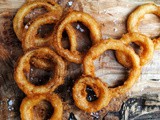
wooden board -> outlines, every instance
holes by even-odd
[[[71,94],[71,90],[66,93],[60,88],[61,93],[60,94],[64,100],[64,114],[63,119],[66,120],[68,119],[70,113],[73,112],[78,120],[91,119],[101,120],[102,119],[107,120],[120,119],[125,120],[134,119],[138,120],[147,119],[153,119],[157,120],[160,119],[160,65],[160,51],[156,50],[154,53],[153,59],[145,66],[143,68],[142,73],[138,81],[132,88],[129,92],[119,98],[116,98],[112,100],[108,107],[104,108],[102,111],[95,113],[85,113],[74,106],[74,104],[70,104],[68,101],[67,95]],[[0,0],[0,45],[4,46],[4,48],[0,49],[0,67],[1,65],[0,74],[0,120],[19,120],[19,106],[24,95],[19,89],[14,81],[13,76],[13,69],[15,64],[18,57],[23,54],[21,47],[21,43],[17,39],[14,33],[12,26],[12,21],[16,11],[26,0]],[[91,15],[100,23],[103,36],[103,39],[110,37],[118,39],[127,32],[126,27],[126,21],[129,14],[139,5],[146,3],[147,0],[80,0],[67,0],[65,1],[61,0],[56,1],[65,8],[66,8],[66,12],[70,7],[73,9],[83,11],[88,13]],[[103,54],[100,58],[95,61],[96,71],[96,75],[101,78],[105,82],[107,82],[110,86],[114,86],[118,81],[122,81],[124,79],[126,71],[123,67],[116,62],[115,57],[112,51],[108,51]],[[159,35],[160,27],[160,22],[159,18],[151,14],[147,14],[141,22],[139,29],[145,34],[151,37],[156,37]],[[72,80],[72,82],[66,83],[65,87],[71,87],[70,84],[73,84],[76,78],[75,76],[81,74],[81,70],[80,66],[76,65],[71,65],[71,67],[68,67],[69,75],[66,80]],[[155,2],[156,4],[160,4],[160,0],[148,0],[147,2]]]

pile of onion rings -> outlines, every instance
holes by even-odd
[[[152,40],[145,35],[142,35],[138,30],[138,25],[140,20],[145,14],[149,13],[153,13],[159,16],[160,14],[159,9],[160,11],[160,7],[153,4],[146,4],[137,8],[129,17],[127,22],[127,26],[129,33],[124,34],[120,40],[115,40],[111,38],[106,40],[102,40],[90,48],[90,49],[87,53],[83,61],[83,70],[84,68],[83,76],[75,82],[75,84],[73,88],[73,98],[75,102],[76,105],[81,109],[88,112],[95,112],[103,108],[102,105],[107,106],[109,102],[112,98],[117,97],[127,92],[134,84],[138,79],[140,75],[142,67],[146,64],[152,59],[153,55],[154,49],[159,49],[159,38],[157,39]],[[94,60],[104,52],[111,49],[112,50],[116,50],[116,55],[118,62],[124,66],[125,67],[130,68],[129,75],[128,79],[125,81],[123,85],[113,88],[107,88],[106,90],[108,95],[108,99],[105,100],[107,104],[103,104],[101,100],[105,98],[100,96],[100,92],[103,92],[103,88],[100,84],[93,85],[93,83],[92,82],[100,81],[104,84],[99,78],[95,78],[95,73],[93,61]],[[96,95],[98,99],[94,101],[90,102],[88,102],[86,96],[87,94],[85,90],[86,86],[90,86],[92,88]],[[134,43],[140,46],[140,51],[137,55],[132,47],[128,44],[133,43]],[[88,81],[91,81],[89,84]],[[95,107],[97,104],[97,108]],[[96,102],[99,101],[99,103]]]
[[[24,47],[23,48],[25,53],[26,49],[32,49],[29,47],[33,47],[33,44],[35,45],[36,44],[34,47],[39,46],[47,46],[49,41],[49,37],[45,38],[45,40],[41,38],[41,40],[39,37],[35,36],[37,31],[33,29],[39,28],[41,24],[42,25],[49,23],[55,23],[55,20],[59,20],[60,16],[61,17],[63,9],[62,11],[62,8],[57,3],[52,0],[38,0],[34,1],[30,1],[25,3],[18,11],[14,18],[13,23],[13,27],[16,34],[18,38],[22,43]],[[46,21],[45,17],[42,15],[41,15],[37,18],[36,18],[29,22],[31,25],[31,27],[28,32],[28,29],[26,29],[25,30],[24,21],[25,16],[33,10],[37,8],[41,8],[41,7],[45,8],[47,10],[47,14],[48,12],[54,12],[52,13],[54,14],[50,13],[48,14],[51,14],[48,19],[50,20],[48,21]],[[32,58],[34,64],[35,63],[36,66],[46,67],[49,68],[48,64],[44,61],[39,59],[38,61],[36,58]],[[27,44],[29,40],[28,39],[32,40],[31,45],[27,46],[29,44]],[[29,36],[25,35],[28,34]],[[35,21],[39,20],[38,21],[38,22]],[[41,62],[36,62],[39,61]],[[26,27],[28,28],[28,26]],[[59,14],[56,14],[57,13]],[[38,39],[40,40],[37,40]]]
[[[138,78],[140,75],[141,71],[140,60],[139,58],[132,49],[123,43],[123,42],[111,39],[107,39],[107,40],[100,41],[100,42],[91,47],[84,59],[83,64],[84,73],[84,77],[79,79],[78,80],[75,84],[73,88],[73,97],[77,106],[83,110],[87,111],[88,112],[96,112],[96,111],[101,109],[105,106],[107,106],[109,102],[113,97],[117,97],[127,92],[133,85],[138,79]],[[115,50],[121,52],[130,57],[131,62],[132,66],[131,70],[130,70],[128,79],[126,80],[122,86],[119,86],[115,88],[108,88],[107,85],[105,85],[106,93],[103,92],[102,85],[104,84],[101,80],[97,78],[100,83],[97,83],[95,79],[94,68],[93,60],[94,60],[98,57],[104,52],[107,50]],[[86,85],[90,86],[94,91],[96,94],[98,98],[96,101],[90,102],[91,103],[86,102],[86,94],[87,94],[84,88],[86,88]],[[102,93],[106,95],[107,95],[107,97],[101,96]],[[101,101],[103,100],[106,102],[105,104]],[[92,82],[96,82],[96,83],[93,84]],[[87,82],[90,81],[90,84]],[[88,77],[86,76],[90,76],[90,78]],[[97,106],[100,105],[102,106]]]
[[[13,23],[13,27],[16,34],[18,38],[22,43],[22,47],[25,53],[18,61],[18,63],[15,68],[14,73],[14,78],[17,83],[19,87],[27,96],[27,97],[23,99],[20,109],[21,117],[22,120],[32,120],[36,119],[33,114],[34,110],[33,109],[38,103],[45,100],[51,103],[52,106],[54,110],[53,114],[50,119],[53,120],[61,120],[62,118],[63,111],[63,107],[61,99],[56,94],[52,93],[56,88],[64,83],[64,78],[66,74],[66,64],[62,58],[58,55],[51,49],[49,47],[51,37],[41,38],[37,35],[38,28],[43,25],[48,24],[56,23],[60,18],[62,15],[62,8],[58,4],[51,0],[38,0],[34,1],[29,1],[24,4],[18,11],[14,19]],[[31,63],[36,67],[40,69],[49,69],[53,71],[54,73],[53,75],[46,84],[38,86],[31,83],[30,83],[28,79],[29,79],[27,75],[30,74]],[[26,30],[24,24],[24,19],[26,15],[34,9],[37,8],[41,8],[41,7],[45,8],[48,12],[42,15],[41,15],[34,19],[29,22],[30,26]],[[68,34],[72,34],[74,32],[68,30],[72,28],[70,24],[68,24],[65,29],[68,33]]]
[[[96,20],[86,13],[78,11],[71,10],[67,13],[63,14],[63,9],[56,3],[51,0],[40,0],[32,1],[28,0],[18,11],[14,19],[13,24],[14,30],[18,38],[22,43],[22,47],[25,53],[19,60],[15,68],[14,74],[14,78],[19,87],[27,96],[27,97],[23,99],[20,109],[21,115],[22,120],[31,120],[35,119],[33,115],[33,107],[37,105],[40,101],[45,100],[50,102],[54,109],[54,113],[50,119],[52,120],[56,119],[57,120],[62,119],[63,107],[62,102],[58,96],[52,92],[61,85],[64,84],[64,79],[66,71],[66,64],[63,59],[64,58],[67,62],[72,62],[83,65],[83,74],[75,83],[72,90],[73,98],[76,106],[82,110],[89,112],[95,112],[100,110],[108,105],[111,99],[119,96],[126,93],[136,82],[140,75],[142,67],[146,64],[151,60],[153,55],[154,49],[159,49],[160,45],[159,38],[152,41],[150,38],[145,35],[142,35],[138,30],[138,24],[140,20],[145,14],[149,13],[153,13],[159,16],[160,14],[159,12],[160,8],[153,4],[146,4],[139,7],[129,16],[127,23],[128,33],[124,34],[121,39],[117,40],[111,38],[104,40],[102,38],[100,27]],[[129,75],[127,79],[124,84],[113,88],[109,88],[106,83],[103,83],[101,79],[95,76],[95,71],[93,61],[97,58],[107,50],[115,50],[116,52],[117,61],[125,67],[130,68]],[[89,50],[84,55],[77,50],[76,33],[72,24],[77,21],[83,23],[90,31],[90,36],[93,44]],[[28,80],[27,75],[30,74],[30,63],[33,63],[34,66],[40,69],[54,70],[54,74],[46,85],[38,86],[31,84]],[[48,12],[30,21],[30,26],[25,30],[24,23],[24,19],[26,15],[34,9],[40,7],[44,7]],[[39,27],[46,24],[54,24],[55,24],[54,28],[51,34],[44,38],[38,37],[37,32]],[[87,86],[91,87],[95,93],[97,98],[95,101],[88,102],[86,98],[87,94],[86,90]],[[65,30],[67,32],[69,39],[70,45],[70,49],[64,49],[62,45],[62,34]],[[128,44],[134,43],[140,46],[140,53],[137,55],[133,48]]]

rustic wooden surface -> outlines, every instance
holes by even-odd
[[[143,68],[142,73],[138,81],[128,93],[120,98],[113,99],[109,105],[104,111],[110,111],[106,113],[102,111],[100,114],[96,113],[92,113],[90,114],[84,113],[73,106],[68,105],[67,102],[64,102],[65,106],[65,111],[73,112],[73,110],[76,111],[74,116],[78,119],[82,119],[84,120],[83,115],[89,117],[86,119],[102,119],[107,120],[120,119],[125,120],[134,119],[138,120],[147,119],[152,119],[156,120],[160,119],[160,67],[160,51],[156,50],[154,53],[153,59],[145,66]],[[0,45],[5,47],[1,50],[0,46],[0,67],[1,65],[0,74],[0,120],[15,120],[19,119],[19,106],[22,99],[24,95],[18,88],[13,78],[13,68],[16,61],[19,56],[23,54],[21,47],[21,43],[17,39],[13,31],[12,26],[12,20],[17,10],[26,0],[0,0]],[[126,21],[129,14],[139,5],[146,3],[146,0],[72,0],[68,1],[58,0],[57,2],[64,7],[70,7],[74,9],[86,12],[93,16],[101,25],[102,33],[104,39],[110,37],[117,38],[117,39],[127,32],[126,29]],[[100,58],[95,61],[96,71],[96,76],[102,78],[103,82],[107,82],[110,86],[114,86],[118,81],[122,81],[124,79],[126,71],[123,67],[116,62],[114,55],[112,51],[108,51],[103,54]],[[145,34],[151,37],[157,37],[160,32],[160,22],[159,18],[151,14],[147,14],[141,22],[139,29]],[[72,71],[68,74],[78,74],[82,71],[76,66],[69,68]],[[160,0],[147,0],[147,2],[155,2],[156,4],[160,4]],[[64,119],[68,119],[69,113],[64,114]]]

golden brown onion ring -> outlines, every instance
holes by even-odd
[[[24,56],[23,55],[20,59],[15,69],[14,74],[14,78],[17,83],[19,87],[26,95],[31,96],[35,94],[39,94],[51,92],[55,90],[58,86],[64,83],[64,77],[66,72],[65,69],[65,63],[61,57],[59,56],[53,51],[48,48],[41,48],[27,52]],[[30,71],[30,61],[32,57],[34,57],[42,59],[48,59],[53,62],[53,64],[56,66],[52,66],[52,70],[54,70],[54,76],[52,76],[48,82],[49,83],[47,83],[43,85],[37,86],[29,82],[29,81],[26,75],[28,75]]]
[[[75,103],[77,107],[87,112],[95,112],[102,109],[103,107],[107,106],[109,102],[111,99],[111,95],[108,88],[107,84],[103,83],[99,78],[95,78],[88,76],[83,76],[79,79],[78,79],[74,85],[73,90],[73,98]],[[87,101],[87,94],[86,90],[87,86],[91,87],[95,93],[98,98],[97,100],[91,102]]]
[[[44,100],[45,100],[51,103],[51,104],[54,109],[53,115],[51,116],[50,120],[60,120],[62,119],[63,107],[62,102],[58,95],[54,94],[42,94],[40,95],[36,95],[32,97],[28,97],[24,98],[21,104],[20,109],[21,119],[24,120],[35,120],[33,113],[34,113],[34,109],[33,108],[39,103]]]
[[[134,11],[131,13],[128,19],[127,24],[127,28],[129,32],[139,32],[138,27],[142,18],[144,18],[144,15],[147,14],[154,14],[158,16],[160,16],[160,7],[155,5],[156,4],[148,3],[150,4],[145,4],[140,6]],[[153,39],[154,47],[156,49],[160,49],[160,38],[156,38],[158,39]]]
[[[93,44],[98,43],[96,42],[100,41],[101,37],[101,33],[99,24],[89,15],[86,13],[75,11],[73,11],[69,13],[56,25],[54,32],[56,33],[52,36],[54,37],[53,44],[54,47],[58,54],[65,58],[66,59],[71,62],[77,63],[81,63],[83,59],[83,55],[79,52],[76,50],[72,50],[64,49],[61,42],[62,34],[64,30],[66,25],[74,22],[82,22],[90,31],[91,41],[92,39]],[[75,47],[73,47],[74,49],[77,45],[76,44],[78,43],[74,42]],[[72,48],[72,43],[71,46]],[[70,36],[69,37],[70,39]]]
[[[57,3],[52,0],[37,0],[35,1],[31,1],[24,4],[18,11],[14,18],[13,23],[13,27],[16,34],[19,40],[22,41],[23,36],[24,36],[26,31],[24,25],[24,19],[26,15],[34,9],[37,8],[44,7],[47,11],[52,12],[50,11],[55,11],[60,14],[58,15],[61,16],[62,14],[62,9]]]
[[[44,15],[37,18],[36,18],[27,31],[25,36],[23,40],[22,39],[22,44],[24,51],[25,51],[35,48],[47,46],[50,46],[50,43],[53,38],[50,36],[54,33],[52,32],[51,34],[44,38],[40,38],[37,34],[38,28],[43,25],[47,24],[51,24],[56,23],[59,19],[59,13],[55,12],[49,12]],[[71,45],[75,43],[72,42],[76,41],[76,35],[73,27],[69,24],[67,24],[65,28],[66,31],[69,36],[73,36],[69,38],[72,38],[70,39],[69,39],[71,44]],[[71,49],[73,49],[76,47],[74,46],[73,45]]]
[[[36,48],[44,46],[49,46],[50,44],[49,45],[50,39],[51,41],[50,35],[44,38],[39,37],[38,33],[37,33],[40,26],[48,24],[52,24],[57,22],[60,18],[59,14],[55,12],[51,12],[44,14],[45,15],[39,17],[34,20],[26,32],[26,33],[23,39],[22,40],[22,47],[24,51],[31,50],[29,49]]]
[[[91,48],[88,52],[84,59],[83,63],[84,75],[96,76],[95,75],[94,71],[94,67],[93,60],[94,60],[100,56],[103,53],[107,50],[113,50],[120,51],[129,56],[132,64],[132,68],[130,70],[128,79],[125,81],[123,85],[113,88],[109,88],[111,92],[113,97],[116,97],[127,92],[133,85],[138,79],[138,78],[140,75],[141,69],[140,64],[140,60],[138,56],[135,53],[130,47],[128,47],[120,41],[115,40],[111,39],[107,39],[109,40],[105,40],[101,41],[95,45],[91,47]]]
[[[139,55],[140,59],[140,65],[142,66],[149,62],[152,59],[154,50],[154,45],[151,39],[144,35],[137,33],[126,33],[128,34],[124,34],[120,40],[121,41],[125,44],[128,45],[132,42],[133,42],[140,46],[141,51]],[[132,66],[130,61],[128,57],[122,52],[116,51],[116,57],[119,62],[124,66],[128,68]]]

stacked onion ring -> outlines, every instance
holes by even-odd
[[[62,118],[62,114],[63,110],[62,103],[60,99],[57,95],[55,95],[52,93],[56,88],[64,83],[65,71],[65,63],[61,57],[57,55],[54,51],[48,48],[40,48],[28,52],[23,56],[20,58],[18,63],[15,69],[14,76],[14,78],[17,83],[19,87],[27,96],[28,97],[24,99],[21,105],[21,110],[20,108],[21,116],[22,120],[33,120],[34,118],[33,113],[32,115],[33,107],[41,101],[44,100],[46,100],[51,103],[54,109],[54,112],[51,118],[51,120],[57,120]],[[48,59],[54,63],[52,67],[52,69],[54,72],[54,76],[44,85],[38,86],[33,84],[29,82],[28,77],[27,79],[26,74],[29,74],[30,68],[30,61],[32,57],[34,57],[35,56],[39,59]],[[28,114],[25,113],[27,112]]]
[[[42,25],[56,23],[60,18],[62,14],[62,8],[58,4],[51,0],[37,0],[35,1],[29,1],[22,6],[18,11],[14,19],[13,24],[14,30],[18,38],[22,43],[22,46],[25,53],[19,60],[14,72],[14,78],[17,83],[19,87],[27,96],[28,97],[24,98],[21,104],[20,110],[21,114],[21,119],[24,120],[32,120],[36,119],[33,114],[34,110],[33,109],[38,103],[45,100],[51,103],[51,104],[54,109],[54,111],[50,119],[51,120],[60,120],[62,119],[63,107],[61,99],[56,94],[52,93],[56,88],[64,83],[64,79],[66,71],[66,65],[63,59],[52,50],[53,49],[47,48],[52,37],[40,38],[37,34],[38,28]],[[45,85],[40,85],[40,86],[30,83],[28,79],[26,74],[30,74],[30,63],[33,63],[34,66],[40,69],[48,69],[53,70],[54,74]],[[24,19],[26,15],[34,9],[42,7],[46,9],[47,11],[48,12],[43,15],[41,15],[31,21],[30,20],[30,25],[28,29],[25,29],[24,23]],[[72,35],[73,31],[68,30],[73,28],[68,24],[65,29],[68,33]]]
[[[111,98],[116,97],[125,93],[129,90],[138,79],[139,76],[141,71],[140,63],[140,59],[139,58],[132,49],[123,43],[123,42],[111,39],[107,39],[109,40],[105,40],[101,41],[93,46],[91,48],[88,52],[84,59],[83,64],[84,74],[86,77],[81,78],[76,82],[73,88],[73,97],[75,101],[75,104],[80,108],[88,112],[95,112],[99,110],[108,105],[108,104],[111,99]],[[94,71],[95,73],[93,61],[94,60],[98,57],[104,52],[107,50],[115,50],[123,53],[128,56],[129,56],[130,60],[131,60],[132,66],[131,70],[130,70],[128,79],[126,80],[122,86],[119,86],[115,88],[108,88],[99,78],[95,79],[94,77],[95,77]],[[90,86],[95,92],[98,98],[96,101],[91,102],[87,102],[86,97],[87,92],[83,89],[86,88],[86,85]],[[106,92],[106,93],[104,92],[105,90]],[[89,77],[86,76],[91,76]],[[90,80],[90,85],[89,83]]]

